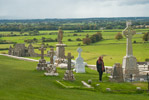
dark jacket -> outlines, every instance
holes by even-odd
[[[102,61],[100,65],[98,62],[98,59],[96,62],[97,71],[99,71],[97,72],[102,71]]]

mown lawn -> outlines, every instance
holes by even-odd
[[[31,62],[14,59],[8,57],[2,56],[0,56],[0,100],[51,100],[134,100],[148,100],[149,98],[148,94],[146,93],[140,93],[142,94],[135,93],[129,94],[129,93],[129,89],[131,92],[131,89],[135,89],[138,85],[134,85],[129,83],[121,83],[123,84],[116,83],[112,83],[108,82],[106,73],[103,77],[104,83],[99,83],[98,80],[98,73],[95,71],[88,68],[86,68],[86,73],[84,74],[75,74],[76,81],[72,82],[65,82],[68,84],[77,85],[81,85],[82,80],[86,81],[91,78],[93,82],[93,86],[98,83],[99,84],[100,84],[100,88],[97,88],[97,91],[84,90],[78,89],[68,89],[62,88],[58,83],[57,85],[56,80],[58,80],[62,81],[63,76],[65,71],[64,69],[59,69],[57,70],[60,75],[57,77],[47,77],[42,74],[45,72],[35,70],[37,63],[38,62]],[[105,89],[105,88],[118,89],[127,89],[128,93],[124,94],[118,93],[113,93],[101,92],[106,90]],[[145,83],[139,83],[143,85],[142,89],[146,89],[147,84]]]

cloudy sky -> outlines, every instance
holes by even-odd
[[[25,19],[50,18],[80,18],[99,17],[140,17],[144,16],[148,17],[149,15],[149,0],[0,0],[0,18],[13,18],[17,19],[17,18],[21,19]]]

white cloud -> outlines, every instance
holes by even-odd
[[[118,17],[145,16],[149,16],[149,14],[147,10],[149,9],[149,0],[0,0],[0,17],[5,16],[9,16],[13,18],[69,18],[96,17]]]

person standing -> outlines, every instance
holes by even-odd
[[[103,60],[103,56],[100,56],[97,61],[96,64],[97,70],[99,74],[99,81],[102,82],[102,76],[104,71],[105,73],[105,69]]]

